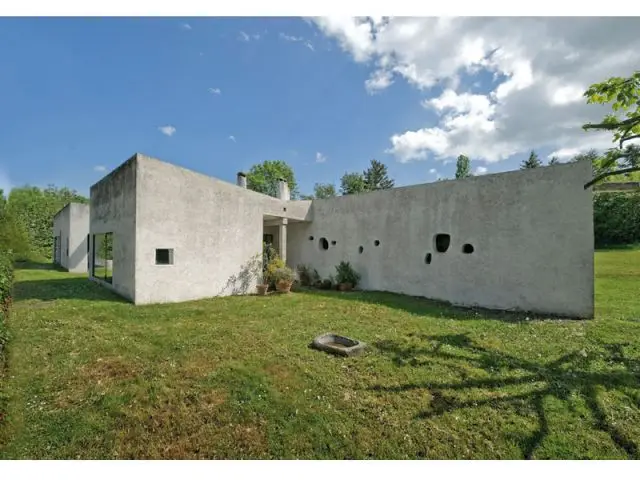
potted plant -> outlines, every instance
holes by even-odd
[[[275,282],[277,291],[281,293],[286,293],[290,292],[293,283],[295,279],[295,272],[290,268],[285,265],[282,267],[275,270],[273,275],[273,279]]]
[[[358,283],[360,279],[360,275],[356,272],[350,264],[350,262],[341,261],[339,265],[336,266],[336,281],[338,285],[338,289],[341,291],[348,291],[354,288]]]

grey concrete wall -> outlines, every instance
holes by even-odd
[[[71,272],[80,273],[87,272],[87,236],[89,232],[89,205],[77,203],[69,203],[54,216],[53,236],[60,236],[61,245],[59,265]]]
[[[313,223],[290,224],[288,230],[288,262],[292,267],[303,262],[312,266],[324,277],[335,273],[335,264],[348,259],[362,276],[361,288],[388,291],[448,301],[455,304],[500,309],[514,309],[581,318],[592,318],[594,302],[592,191],[582,187],[592,176],[589,161],[523,171],[508,172],[456,181],[447,181],[324,200],[314,200],[308,216]],[[439,232],[451,235],[451,245],[446,253],[436,253],[434,238]],[[319,249],[320,237],[338,242],[326,251]],[[464,254],[461,249],[466,242],[474,246],[473,254]],[[431,264],[425,264],[425,255],[432,254]]]
[[[113,232],[113,243],[112,284],[99,280],[89,276],[94,280],[107,286],[126,298],[135,301],[136,221],[136,178],[137,164],[135,155],[91,187],[90,218],[91,249],[89,263],[90,267],[93,259],[93,235]]]
[[[252,260],[261,260],[264,213],[284,215],[284,203],[228,183],[138,154],[136,246],[136,304],[174,302],[209,297],[254,292],[257,279],[247,270]],[[174,265],[155,265],[155,250],[159,248],[171,248],[174,252]]]
[[[56,252],[55,241],[54,239],[53,254],[53,262],[65,269],[68,268],[68,258],[66,252],[67,241],[69,240],[70,230],[70,204],[68,204],[55,215],[53,221],[53,237],[59,237],[60,247],[58,260],[56,263]]]

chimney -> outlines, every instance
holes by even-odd
[[[247,187],[247,182],[245,173],[241,172],[238,172],[237,175],[237,185],[241,187],[246,189]]]
[[[290,200],[290,193],[288,185],[285,179],[281,178],[278,181],[278,194],[279,192],[278,199],[286,201]]]

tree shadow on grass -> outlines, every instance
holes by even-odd
[[[14,264],[15,269],[26,270],[49,270],[63,272],[69,271],[60,266],[50,262],[28,261],[16,261]]]
[[[67,299],[79,299],[93,301],[103,301],[123,303],[128,303],[126,300],[110,290],[95,283],[84,277],[73,277],[69,278],[62,278],[39,280],[32,280],[20,281],[15,284],[13,295],[15,300],[14,307],[19,306],[21,302],[33,300],[46,301],[51,301]]]
[[[508,323],[518,323],[539,320],[569,320],[566,318],[545,314],[538,314],[529,312],[496,310],[476,307],[458,307],[444,301],[434,300],[389,292],[369,291],[360,291],[344,292],[321,290],[308,288],[303,291],[307,294],[328,297],[349,301],[366,302],[404,311],[414,315],[461,320],[496,320]]]
[[[521,441],[523,457],[530,460],[549,432],[549,424],[544,406],[545,397],[553,397],[569,403],[571,396],[578,395],[582,396],[593,418],[595,427],[608,434],[613,442],[627,453],[630,459],[640,459],[640,452],[637,439],[632,439],[609,420],[599,396],[600,390],[616,390],[623,393],[637,405],[640,388],[640,360],[628,358],[624,355],[623,346],[631,344],[599,344],[600,352],[573,351],[549,362],[536,362],[518,358],[512,355],[480,346],[465,334],[452,335],[414,335],[427,346],[405,346],[393,341],[382,341],[374,344],[383,354],[390,355],[393,362],[400,367],[404,365],[419,366],[442,362],[451,370],[458,370],[461,362],[475,368],[481,369],[493,376],[486,378],[465,378],[458,382],[439,382],[409,383],[393,386],[374,385],[370,390],[386,392],[400,392],[426,388],[431,393],[432,399],[429,408],[417,414],[416,419],[428,419],[461,409],[474,409],[484,405],[507,406],[520,410],[524,407],[535,414],[539,426],[533,434]],[[591,366],[595,361],[622,365],[624,369],[597,371]],[[457,392],[465,394],[473,392],[483,392],[484,398],[473,400],[461,400],[456,397]],[[518,386],[528,389],[525,393],[514,393],[500,389]],[[500,371],[500,377],[496,376],[495,371]]]

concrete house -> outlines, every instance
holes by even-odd
[[[71,272],[83,273],[88,271],[88,257],[90,209],[89,204],[73,203],[69,203],[55,214],[53,222],[53,260],[55,264],[64,268]]]
[[[303,263],[317,269],[324,278],[335,273],[335,265],[347,259],[362,276],[360,289],[379,290],[426,297],[465,306],[532,311],[581,318],[592,318],[594,300],[592,191],[582,187],[592,176],[590,163],[583,162],[391,189],[363,194],[309,201],[290,200],[287,183],[281,181],[279,199],[246,190],[246,179],[240,174],[235,185],[139,154],[135,155],[91,187],[89,276],[137,304],[176,302],[200,298],[254,292],[257,279],[250,266],[261,253],[263,240],[271,241],[292,268]]]

